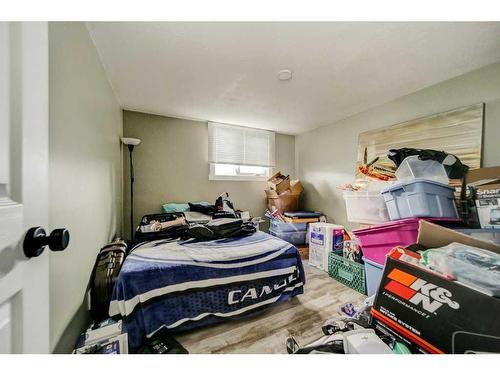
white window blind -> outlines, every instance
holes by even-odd
[[[208,123],[209,139],[209,163],[274,167],[275,165],[275,133],[270,131],[261,130],[236,126],[210,122]]]

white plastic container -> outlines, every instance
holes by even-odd
[[[349,331],[343,333],[344,354],[394,354],[387,344],[386,344],[378,337],[373,329],[357,329]]]
[[[346,191],[344,194],[348,221],[356,223],[373,224],[383,223],[390,220],[385,201],[380,192],[364,191]]]
[[[328,256],[331,251],[341,255],[343,250],[343,242],[344,228],[343,226],[329,223],[318,222],[316,223],[311,223],[309,226],[308,240],[309,244],[309,265],[316,267],[325,271],[328,271]]]
[[[416,156],[410,156],[405,158],[395,173],[398,182],[408,182],[417,179],[424,179],[431,180],[445,184],[450,183],[444,167],[442,164],[434,160],[421,160]]]
[[[327,252],[323,249],[319,247],[309,244],[309,256],[308,261],[309,265],[325,271],[329,270],[328,269],[328,264],[327,260],[325,263],[325,254],[327,254]]]

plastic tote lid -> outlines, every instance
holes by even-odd
[[[448,183],[444,183],[433,180],[422,178],[418,178],[410,181],[396,183],[388,187],[381,191],[381,194],[394,191],[404,187],[407,186],[418,183],[426,183],[435,185],[446,188],[450,190],[455,191],[454,187],[448,185]]]

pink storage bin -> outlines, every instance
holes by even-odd
[[[396,246],[407,246],[416,242],[418,234],[419,222],[420,218],[409,218],[407,219],[392,221],[379,225],[368,228],[353,230],[353,232],[359,241],[362,249],[363,255],[366,259],[384,266],[387,253]],[[437,218],[427,218],[424,220],[437,223],[455,223],[460,220]]]

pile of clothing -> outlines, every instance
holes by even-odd
[[[229,199],[229,194],[226,192],[217,197],[213,205],[207,202],[190,202],[186,204],[169,203],[163,206],[165,213],[159,214],[145,215],[142,219],[135,235],[135,240],[138,242],[161,239],[193,238],[204,241],[209,240],[247,235],[255,233],[258,224],[259,218],[250,220],[249,215],[235,209],[233,204]]]
[[[400,340],[394,336],[390,335],[374,330],[370,323],[370,310],[373,304],[374,297],[373,296],[366,299],[362,305],[357,307],[350,303],[342,305],[339,312],[342,319],[329,319],[323,323],[322,328],[323,335],[313,342],[301,347],[293,336],[288,336],[286,340],[286,349],[289,354],[411,354],[409,348]]]

